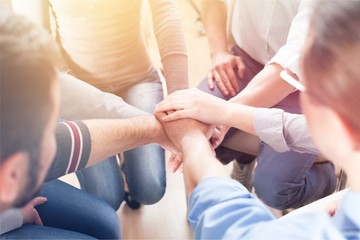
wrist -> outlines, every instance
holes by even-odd
[[[148,130],[149,136],[149,143],[154,142],[158,144],[161,144],[161,140],[163,139],[165,131],[163,128],[162,124],[159,121],[154,115],[149,115],[145,120],[145,122],[147,122],[149,126],[149,132]]]
[[[228,47],[223,47],[219,48],[211,50],[210,55],[212,59],[216,58],[216,56],[226,54],[230,54],[230,53],[227,48]]]
[[[208,151],[212,152],[210,144],[208,139],[202,133],[200,134],[193,133],[195,134],[188,134],[183,136],[180,142],[181,146],[181,151],[182,149],[183,154],[194,153],[199,152],[199,151],[204,154]]]
[[[226,126],[228,127],[233,126],[233,122],[238,120],[235,118],[236,112],[236,107],[237,104],[229,102],[226,102],[226,104],[223,108],[223,112],[221,115],[222,121],[221,125]]]
[[[213,156],[213,152],[211,148],[209,140],[204,136],[196,135],[198,136],[187,136],[182,139],[181,144],[181,152],[183,153],[184,159],[198,159],[199,157],[212,156]]]

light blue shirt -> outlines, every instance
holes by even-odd
[[[231,179],[220,177],[210,177],[201,181],[191,194],[189,202],[189,221],[197,239],[337,239],[360,239],[360,192],[349,190],[345,195],[334,217],[330,217],[326,211],[317,211],[309,212],[284,218],[276,219],[260,200],[248,192],[246,188],[236,181]]]

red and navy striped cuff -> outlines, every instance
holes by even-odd
[[[85,167],[88,161],[90,153],[91,147],[91,139],[89,131],[87,127],[83,122],[79,121],[68,121],[64,122],[58,123],[56,133],[57,149],[57,153],[55,158],[49,171],[47,176],[46,181],[50,181],[51,180],[59,177],[76,171],[81,169]]]

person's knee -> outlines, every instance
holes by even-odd
[[[125,193],[122,190],[122,194],[115,194],[111,197],[108,195],[104,196],[100,196],[103,200],[107,202],[115,211],[119,209],[122,202],[123,202]]]
[[[289,208],[297,208],[331,194],[335,190],[336,182],[336,177],[332,164],[314,164],[302,179],[296,181],[288,176],[284,177],[279,171],[278,174],[272,174],[266,173],[264,169],[256,169],[253,181],[253,186],[258,197],[266,204],[271,207],[282,210]]]
[[[125,195],[120,166],[118,165],[116,157],[112,157],[104,161],[99,163],[89,168],[83,169],[77,172],[76,173],[78,179],[82,190],[92,194],[106,201],[115,211],[119,208],[124,199],[124,195]]]
[[[121,225],[119,217],[116,211],[110,206],[106,204],[101,204],[103,205],[99,205],[98,211],[94,211],[94,219],[97,219],[96,222],[97,225],[94,232],[94,236],[99,239],[121,239]]]
[[[151,144],[125,152],[124,154],[125,158],[125,162],[123,170],[126,176],[126,180],[130,196],[134,200],[142,204],[146,204],[147,205],[156,203],[164,196],[166,187],[165,155],[164,150],[158,146]],[[148,159],[144,159],[144,156],[149,156]]]
[[[264,203],[273,208],[281,210],[296,207],[302,205],[301,201],[300,203],[302,192],[304,188],[302,181],[295,182],[293,178],[284,174],[280,171],[276,171],[273,169],[268,169],[269,165],[265,167],[259,164],[254,173],[253,182],[253,187],[257,195]]]
[[[273,208],[281,210],[289,208],[296,207],[301,204],[300,199],[302,188],[302,186],[295,186],[290,183],[280,182],[275,179],[271,179],[267,178],[266,181],[262,178],[254,177],[253,186],[257,195],[264,203]]]
[[[149,183],[148,181],[146,188],[145,188],[140,191],[137,188],[136,193],[131,193],[132,197],[137,201],[143,204],[148,205],[154,204],[161,200],[165,193],[166,188],[166,184],[164,180],[163,184],[161,181],[150,181]]]

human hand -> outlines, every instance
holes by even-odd
[[[179,154],[180,153],[180,149],[172,143],[172,142],[169,138],[163,125],[161,121],[154,115],[151,119],[150,122],[154,122],[155,128],[155,129],[159,129],[154,133],[154,139],[151,141],[158,144],[163,148],[175,154]]]
[[[156,112],[155,115],[157,119],[161,122],[170,141],[174,144],[177,149],[182,149],[184,141],[187,141],[193,137],[200,136],[204,136],[209,140],[213,132],[214,127],[204,123],[198,121],[193,119],[182,119],[175,121],[169,122],[165,122],[161,119],[167,114],[164,112]]]
[[[211,145],[213,149],[215,149],[221,144],[224,139],[225,136],[229,129],[229,127],[225,126],[220,125],[216,126],[210,139]]]
[[[183,159],[182,154],[176,154],[172,153],[168,162],[168,167],[173,173],[179,170],[179,168],[181,172],[182,167],[181,169],[183,163]],[[222,136],[221,130],[225,128],[222,126],[218,126],[214,128],[214,131],[211,137],[210,141],[213,150],[217,147],[219,146],[222,141],[225,134],[223,135]],[[215,156],[215,151],[214,154]]]
[[[338,200],[332,203],[327,207],[327,211],[331,218],[332,217],[334,216],[336,212],[339,207],[340,203],[340,200]]]
[[[33,199],[26,205],[26,206],[21,209],[23,217],[23,224],[31,224],[36,225],[43,226],[42,220],[41,219],[36,209],[35,210],[35,206],[45,203],[47,200],[47,198],[43,197],[37,197]]]
[[[244,64],[241,58],[233,55],[226,51],[219,51],[214,53],[212,57],[212,68],[209,73],[208,78],[208,85],[210,89],[214,89],[214,80],[217,84],[219,89],[225,97],[229,95],[229,93],[233,97],[241,90],[237,82],[236,78],[236,74],[241,78],[243,78],[246,69]]]
[[[183,161],[182,156],[181,154],[172,154],[170,157],[170,158],[168,162],[168,167],[173,173],[177,171],[182,165]]]
[[[224,114],[218,114],[225,111],[226,107],[227,101],[221,99],[201,91],[195,88],[191,89],[180,90],[175,92],[169,95],[161,102],[156,106],[155,111],[158,112],[165,112],[169,113],[161,119],[166,122],[186,118],[190,118],[195,119],[208,124],[213,124],[222,125],[224,122]]]

